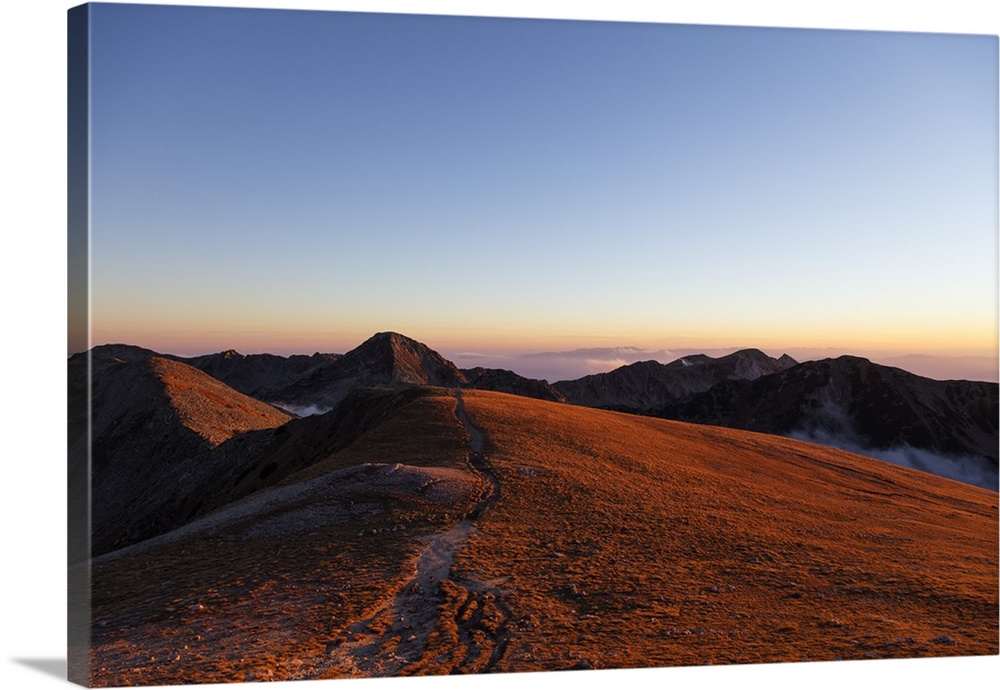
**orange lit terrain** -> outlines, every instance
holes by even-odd
[[[490,392],[427,389],[344,449],[267,489],[261,490],[173,533],[103,557],[95,563],[92,680],[97,686],[394,675],[998,654],[997,493],[824,447],[761,434],[634,416]]]

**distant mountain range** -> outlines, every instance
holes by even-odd
[[[643,411],[656,416],[783,435],[823,438],[836,437],[855,447],[886,449],[908,446],[944,454],[981,456],[996,461],[998,432],[997,384],[966,381],[938,381],[920,377],[900,369],[878,365],[863,358],[844,356],[797,365],[766,376],[728,379],[702,392]]]
[[[757,349],[745,349],[718,359],[703,355],[692,355],[664,364],[654,361],[644,361],[624,366],[607,373],[590,375],[571,381],[561,381],[552,385],[571,402],[587,406],[643,413],[662,405],[684,399],[696,393],[704,392],[721,382],[729,380],[752,380],[765,375],[779,372],[796,365],[796,361],[787,355],[775,360]]]
[[[310,376],[312,372],[339,359],[341,355],[333,354],[294,355],[287,357],[269,354],[243,355],[232,349],[219,353],[181,359],[186,363],[225,383],[240,392],[261,399],[273,399],[285,389],[304,377]]]
[[[998,446],[998,387],[996,383],[931,380],[851,356],[801,363],[786,355],[775,359],[752,348],[717,358],[693,354],[665,364],[653,361],[638,362],[609,372],[551,384],[498,368],[459,368],[426,345],[397,333],[378,333],[345,354],[243,355],[234,351],[184,358],[126,345],[103,345],[92,349],[94,419],[92,426],[93,490],[103,497],[93,510],[94,540],[98,552],[143,539],[174,527],[259,487],[251,480],[269,472],[279,477],[299,469],[288,450],[291,439],[312,438],[313,456],[350,442],[398,392],[420,387],[477,389],[671,419],[796,437],[879,457],[996,490]],[[80,353],[69,360],[71,396],[86,394],[86,356]],[[70,419],[71,443],[86,444],[85,419]],[[228,484],[216,479],[225,465]],[[142,485],[140,494],[128,488]]]
[[[344,355],[316,354],[309,356],[242,355],[233,351],[181,360],[215,377],[240,391],[294,412],[306,410],[313,412],[332,409],[349,391],[364,388],[419,386],[459,387],[507,392],[547,400],[563,400],[562,396],[545,382],[526,378],[508,370],[483,368],[461,369],[424,344],[397,333],[387,332],[376,334]]]
[[[642,361],[610,372],[552,384],[571,403],[664,418],[796,437],[871,456],[996,490],[998,483],[998,384],[989,382],[932,380],[892,367],[875,364],[864,358],[847,356],[800,363],[785,354],[776,360],[752,348],[717,358],[700,355],[684,357],[668,364]]]

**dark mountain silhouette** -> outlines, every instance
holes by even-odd
[[[336,360],[341,355],[333,354],[293,355],[286,357],[270,354],[258,354],[244,355],[234,350],[228,350],[224,352],[180,359],[185,362],[223,382],[240,392],[263,400],[273,397],[274,393],[290,385],[312,370]]]
[[[363,389],[399,389],[412,386],[457,387],[498,391],[555,401],[564,399],[547,382],[522,377],[508,370],[478,368],[462,370],[425,344],[395,332],[378,333],[343,355],[322,355],[282,357],[274,355],[243,356],[231,351],[184,360],[243,392],[291,411],[316,413],[331,409],[351,391]]]
[[[423,343],[394,332],[384,332],[376,334],[343,356],[338,367],[365,381],[376,383],[455,387],[465,382],[464,378],[456,366]]]
[[[858,357],[845,356],[801,364],[780,372],[748,380],[728,380],[679,401],[646,410],[651,416],[799,437],[857,451],[921,451],[941,457],[935,459],[917,454],[899,461],[936,473],[968,480],[996,490],[998,446],[998,384],[968,381],[939,381],[914,375],[901,369],[879,365]]]
[[[666,404],[682,400],[695,393],[704,391],[721,382],[732,379],[751,380],[767,374],[777,373],[797,363],[786,354],[777,360],[756,349],[745,349],[723,357],[713,358],[706,355],[692,355],[664,364],[654,361],[644,361],[621,367],[610,372],[586,376],[572,381],[560,381],[551,385],[570,402],[581,405],[641,413]]]
[[[315,410],[331,409],[352,390],[371,388],[384,388],[397,389],[412,386],[430,386],[457,387],[465,383],[464,377],[456,366],[425,345],[397,333],[386,332],[377,334],[341,356],[309,369],[287,385],[268,391],[268,398],[276,405],[293,409],[310,407]]]
[[[509,393],[526,397],[558,402],[566,402],[565,397],[546,381],[524,377],[505,369],[476,367],[461,370],[466,382],[465,387],[475,389]]]

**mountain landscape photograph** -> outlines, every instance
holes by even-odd
[[[997,35],[812,29],[277,9],[92,3],[69,9],[68,650],[68,680],[91,688],[565,671],[559,682],[610,670],[998,656],[1000,650],[998,259],[998,42]]]

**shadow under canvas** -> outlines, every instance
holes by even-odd
[[[67,679],[67,662],[66,658],[12,658],[12,661],[40,672],[63,680]]]

